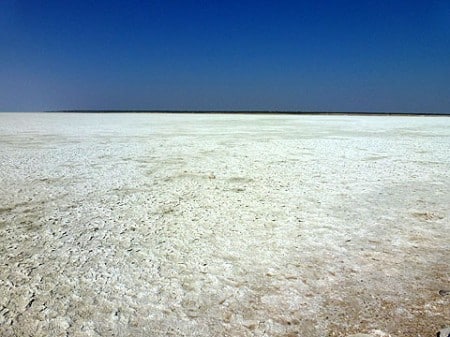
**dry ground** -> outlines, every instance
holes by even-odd
[[[450,118],[425,117],[287,116],[87,114],[0,114],[0,336],[345,336],[357,332],[396,336],[434,336],[439,328],[450,325],[450,296],[439,294],[439,290],[450,288]]]

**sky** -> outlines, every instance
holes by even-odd
[[[0,111],[34,111],[75,109],[254,110],[409,112],[450,112],[450,1],[318,1],[204,1],[144,1],[0,0]]]

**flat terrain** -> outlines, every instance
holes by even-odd
[[[0,336],[345,336],[360,332],[383,336],[435,336],[438,329],[450,325],[450,296],[438,293],[450,288],[450,117],[405,117],[117,114],[0,114]]]

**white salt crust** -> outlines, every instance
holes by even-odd
[[[441,296],[438,290],[450,288],[450,117],[285,116],[125,114],[0,114],[0,336],[340,336],[377,331],[389,336],[433,336],[450,321],[450,296]]]

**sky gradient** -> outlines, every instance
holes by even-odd
[[[71,109],[133,109],[359,111],[402,112],[450,112],[450,1],[442,1],[133,1],[106,1],[0,0],[0,111],[33,111]]]

